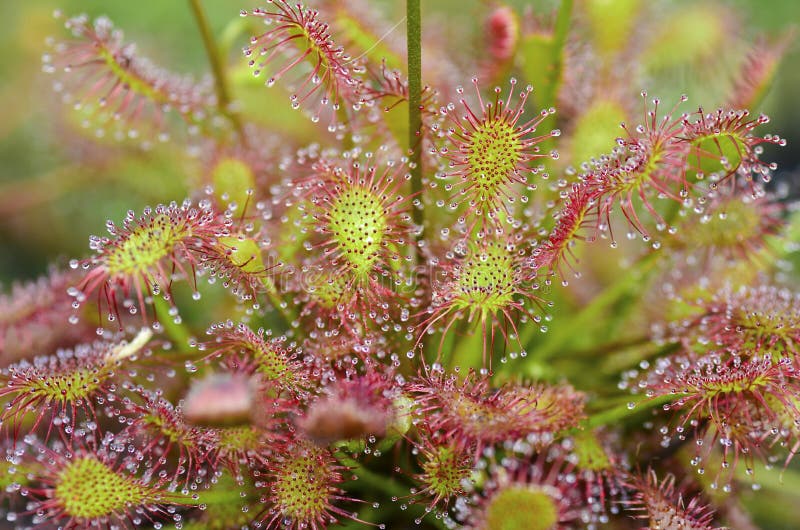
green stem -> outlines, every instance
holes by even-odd
[[[167,336],[173,342],[175,346],[184,347],[190,342],[191,334],[185,324],[181,323],[176,323],[173,318],[169,315],[170,306],[169,302],[160,296],[153,296],[153,306],[158,316],[159,322],[163,328]]]
[[[350,150],[354,148],[356,144],[353,138],[353,132],[352,128],[346,128],[346,133],[342,141],[342,148],[345,150]],[[347,110],[347,106],[344,102],[340,102],[338,109],[336,111],[337,120],[342,123],[348,123],[349,119]]]
[[[585,426],[589,428],[594,428],[602,425],[617,424],[624,419],[656,406],[662,405],[678,398],[679,394],[671,394],[653,398],[649,398],[643,395],[637,396],[633,396],[629,402],[592,415],[585,421]],[[633,408],[629,405],[633,403]]]
[[[464,325],[460,326],[458,330],[449,332],[456,335],[451,349],[447,352],[443,352],[442,362],[451,371],[457,366],[463,369],[479,369],[484,366],[483,351],[485,339],[479,324],[464,322]],[[487,355],[492,355],[491,350],[487,350]]]
[[[421,207],[422,195],[422,145],[421,80],[422,61],[421,44],[421,23],[420,0],[406,0],[408,86],[409,98],[409,136],[408,140],[410,173],[411,173],[411,190],[416,200],[420,201],[419,207],[414,207],[412,211],[414,223],[422,228],[417,238],[419,242],[422,238],[424,230],[424,215]]]
[[[243,127],[238,114],[231,109],[231,96],[220,54],[212,31],[200,0],[189,0],[190,5],[207,54],[214,79],[219,110],[229,119],[244,142]]]
[[[561,4],[558,11],[555,23],[554,32],[554,49],[558,51],[554,63],[559,76],[560,76],[563,62],[564,50],[567,40],[574,0],[562,0]]]
[[[646,344],[652,341],[652,337],[648,335],[642,335],[605,343],[588,349],[572,351],[569,356],[572,358],[596,358],[613,352]]]
[[[539,101],[540,105],[546,108],[556,105],[563,75],[563,65],[567,40],[573,8],[573,0],[562,0],[557,13],[554,28],[551,52],[551,62],[545,75],[549,77],[549,93],[545,94],[543,100]],[[558,121],[555,115],[551,115],[540,127],[543,127],[542,132],[555,127]],[[540,147],[545,153],[555,146],[555,140],[551,138]]]
[[[220,57],[228,57],[236,42],[240,37],[248,32],[252,23],[252,18],[248,17],[237,17],[229,22],[223,30],[218,40],[218,49]]]
[[[561,0],[557,13],[552,38],[549,44],[548,57],[542,57],[546,64],[535,63],[536,75],[528,75],[528,82],[541,78],[544,82],[538,85],[534,97],[539,108],[547,108],[555,106],[561,86],[561,82],[563,78],[563,66],[565,51],[572,15],[574,0]],[[546,134],[558,125],[558,115],[554,114],[546,118],[538,127],[540,134]],[[556,138],[551,137],[538,144],[542,153],[548,153],[557,146]],[[543,163],[548,173],[554,170],[553,159],[543,158]],[[533,199],[534,193],[529,189],[526,193],[529,199]],[[544,72],[540,70],[544,67]]]

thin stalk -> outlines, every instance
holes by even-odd
[[[408,140],[409,168],[411,176],[411,193],[417,203],[412,206],[412,218],[415,225],[419,228],[415,237],[417,242],[416,249],[417,264],[421,265],[424,259],[421,246],[424,242],[425,224],[422,191],[422,175],[423,171],[422,160],[422,119],[421,108],[422,74],[421,19],[420,0],[406,0],[407,56],[408,86]],[[423,340],[423,353],[431,351],[433,335],[428,335]]]
[[[572,15],[574,0],[562,0],[561,4],[558,11],[555,23],[554,32],[554,47],[557,51],[556,59],[554,63],[559,76],[561,75],[564,53],[564,49],[566,44]]]
[[[202,39],[214,78],[219,110],[230,120],[240,137],[244,141],[243,127],[238,114],[231,109],[231,98],[225,71],[216,42],[200,0],[188,0]]]
[[[422,229],[417,237],[418,241],[422,239],[424,231],[424,213],[421,207],[422,195],[422,149],[421,80],[422,61],[421,44],[421,23],[420,0],[406,0],[407,47],[408,86],[409,96],[409,133],[408,142],[411,179],[411,190],[416,200],[420,201],[420,207],[413,207],[412,214],[414,223]]]
[[[463,369],[480,369],[484,362],[483,355],[485,344],[485,339],[479,324],[473,323],[468,323],[465,321],[463,325],[459,326],[459,330],[450,333],[457,333],[456,338],[451,349],[443,359],[449,370],[453,370],[457,366]],[[492,352],[491,349],[487,349],[487,355],[491,356]]]
[[[652,341],[652,337],[648,335],[642,335],[624,339],[605,343],[587,349],[571,351],[570,358],[596,358],[609,353],[646,344]]]
[[[350,150],[354,148],[356,144],[353,138],[353,130],[350,128],[346,128],[346,133],[342,141],[342,148],[345,150]],[[348,117],[346,104],[342,102],[338,107],[336,111],[337,120],[338,120],[342,123],[347,123],[349,119]]]
[[[184,347],[189,343],[191,337],[191,333],[184,323],[180,321],[176,323],[173,317],[169,315],[171,307],[168,301],[160,296],[153,296],[153,306],[155,311],[159,318],[159,322],[163,328],[168,338],[173,342],[175,346]]]
[[[649,398],[643,395],[633,396],[629,402],[603,411],[592,414],[585,422],[585,427],[590,428],[611,424],[618,424],[625,419],[657,406],[665,404],[678,398],[679,394],[670,394],[653,398]]]
[[[538,105],[543,108],[548,108],[554,106],[557,100],[563,75],[563,64],[574,4],[574,0],[562,0],[557,11],[550,51],[550,60],[546,67],[546,73],[543,74],[547,80],[543,87],[538,87],[535,98]],[[539,130],[544,134],[557,127],[558,121],[557,114],[550,116],[539,125]],[[539,147],[543,153],[548,153],[556,147],[556,139],[551,137],[542,142]],[[547,170],[552,171],[552,160],[545,158],[544,163]],[[528,189],[525,194],[532,199],[532,190]]]

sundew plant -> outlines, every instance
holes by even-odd
[[[697,530],[798,528],[800,424],[800,297],[794,268],[800,224],[790,183],[773,160],[789,147],[760,109],[794,37],[791,27],[759,36],[728,4],[590,0],[542,3],[464,2],[469,17],[420,10],[420,0],[384,3],[361,0],[265,0],[235,7],[223,24],[209,17],[201,0],[185,2],[207,59],[208,75],[198,77],[168,68],[123,33],[125,21],[58,10],[42,49],[41,98],[72,168],[62,179],[78,179],[83,209],[104,211],[92,191],[101,181],[170,191],[148,206],[119,191],[114,200],[125,208],[90,239],[82,254],[56,260],[43,278],[12,283],[0,299],[0,527],[22,529],[463,529],[488,530],[619,529]]]

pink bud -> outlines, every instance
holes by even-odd
[[[484,28],[484,32],[488,50],[491,56],[500,60],[506,60],[513,56],[518,41],[519,33],[519,25],[516,16],[511,8],[507,6],[501,6],[494,10],[485,21]]]
[[[241,374],[214,374],[194,383],[186,396],[183,408],[185,416],[188,422],[198,425],[220,426],[246,423],[250,420],[253,401],[253,385],[250,378]]]

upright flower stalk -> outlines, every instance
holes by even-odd
[[[406,0],[407,48],[408,88],[408,131],[408,148],[411,176],[411,193],[422,202],[423,180],[422,176],[424,172],[422,154],[423,141],[422,116],[422,34],[420,0]],[[411,210],[415,224],[424,230],[424,211],[421,205]],[[423,239],[421,233],[419,239]]]
[[[246,141],[242,124],[237,112],[232,106],[232,98],[225,68],[206,15],[202,5],[202,0],[189,0],[189,4],[202,40],[214,78],[215,89],[217,97],[217,102],[221,112],[229,118],[240,137],[242,142]]]

